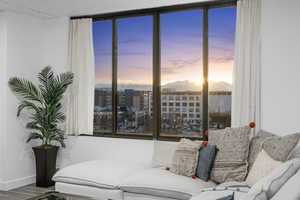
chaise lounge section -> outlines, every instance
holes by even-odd
[[[69,165],[58,171],[53,178],[56,183],[56,191],[66,193],[70,193],[80,195],[88,195],[100,200],[105,199],[122,200],[128,198],[133,198],[132,195],[137,195],[137,198],[141,198],[140,195],[147,199],[171,199],[188,200],[194,195],[200,193],[202,189],[213,187],[217,184],[211,182],[207,182],[200,180],[174,174],[160,167],[152,167],[152,153],[147,155],[147,152],[153,152],[154,141],[147,141],[110,138],[96,138],[99,143],[99,149],[105,148],[105,151],[97,153],[92,151],[84,151],[89,152],[98,157],[91,160]],[[87,145],[85,139],[89,140],[89,137],[78,137],[73,147],[73,154],[68,156],[76,160],[80,160],[79,156],[85,157],[78,148],[82,147],[93,148]],[[109,152],[112,156],[109,160],[104,152]],[[110,143],[118,141],[120,144],[115,146]],[[118,152],[118,156],[113,156],[114,152]],[[130,149],[123,146],[130,144]],[[174,142],[161,142],[170,144]],[[133,157],[137,159],[134,162],[132,159]],[[145,156],[140,156],[143,152]],[[81,152],[75,155],[77,151]]]
[[[256,199],[248,196],[255,195],[262,191],[265,185],[276,182],[276,192],[292,177],[300,173],[300,159],[296,159],[283,164],[279,169],[259,183],[250,188],[246,183],[240,182],[228,182],[218,185],[212,181],[204,181],[200,179],[178,175],[171,172],[162,167],[153,166],[154,146],[156,141],[109,138],[81,137],[73,137],[70,144],[72,151],[63,153],[62,157],[68,158],[63,160],[62,165],[62,169],[57,172],[53,178],[56,183],[55,188],[58,192],[74,194],[92,197],[98,200],[108,200],[106,199],[118,200],[213,200],[231,195],[235,192],[235,199],[240,200]],[[175,142],[168,142],[158,141],[167,146],[178,144]],[[163,155],[166,157],[172,157],[172,155]],[[285,177],[282,181],[279,177]],[[264,200],[272,199],[266,197]],[[289,171],[286,176],[285,171]],[[297,181],[292,179],[293,182]]]

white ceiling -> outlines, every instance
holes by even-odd
[[[38,16],[46,18],[52,18],[68,16],[74,16],[106,13],[127,10],[147,8],[179,4],[195,2],[208,1],[206,0],[0,0],[0,10],[6,10],[16,12],[29,14]]]

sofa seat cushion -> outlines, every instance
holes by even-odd
[[[234,192],[232,191],[225,190],[223,191],[207,191],[200,194],[191,198],[191,200],[221,200],[225,199],[225,200],[229,199],[233,199],[231,198]],[[234,197],[237,197],[237,191],[234,196]],[[242,195],[244,195],[243,192]],[[238,198],[234,198],[236,199]]]
[[[113,189],[100,188],[88,186],[79,185],[73,184],[61,183],[57,182],[55,185],[55,191],[60,193],[76,195],[80,196],[89,197],[98,200],[106,200],[110,199],[117,200],[123,200],[123,193],[121,190]],[[67,199],[70,200],[74,200],[72,199]]]
[[[186,200],[190,199],[194,195],[200,193],[202,189],[216,186],[213,182],[206,182],[199,179],[194,179],[189,177],[178,175],[164,169],[156,168],[141,170],[137,172],[133,175],[126,178],[121,182],[121,190],[128,192],[140,194],[150,195],[162,197],[182,200]]]
[[[155,196],[142,194],[138,194],[134,193],[123,192],[123,200],[175,200],[172,198],[161,197]]]
[[[238,200],[244,196],[249,192],[250,188],[245,182],[226,182],[215,186],[217,187],[203,189],[201,193],[198,195],[192,197],[191,200],[222,200],[233,199],[233,193],[234,195],[234,199],[237,200]]]
[[[58,182],[88,186],[111,189],[118,189],[120,184],[120,180],[124,179],[126,177],[131,175],[140,170],[145,168],[144,166],[117,161],[105,160],[95,160],[93,161],[89,161],[76,164],[68,166],[58,171],[53,177],[53,181]]]

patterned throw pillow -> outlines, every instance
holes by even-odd
[[[289,156],[288,159],[289,160],[297,158],[300,158],[300,140],[299,140],[297,145],[296,146],[292,151]]]
[[[263,144],[263,149],[274,159],[280,161],[285,161],[287,160],[290,153],[295,147],[297,144],[300,138],[300,133],[294,133],[296,134],[292,134],[284,136],[283,137],[277,136],[269,138],[267,138]]]
[[[216,145],[219,151],[218,151],[212,171],[211,176],[211,180],[212,180],[218,183],[221,183],[229,181],[244,181],[247,175],[248,161],[247,162],[248,157],[250,138],[250,131],[251,129],[248,125],[243,127],[233,128],[227,128],[223,130],[210,131],[208,135],[208,140],[210,144]]]
[[[255,136],[251,139],[250,146],[248,161],[248,166],[249,164],[248,171],[250,171],[258,155],[262,150],[262,146],[264,142],[267,138],[274,137],[275,135],[266,131],[262,130],[257,133],[257,136]]]
[[[197,142],[186,139],[181,139],[180,143],[178,144],[173,156],[172,166],[170,170],[172,172],[176,174],[191,177],[195,175],[196,174],[196,170],[198,155],[198,151],[202,144],[202,142],[201,141],[197,141]]]
[[[198,162],[197,169],[196,173],[197,177],[207,182],[210,177],[211,172],[215,159],[217,152],[217,150],[216,145],[206,145],[208,146],[203,146],[199,149]]]

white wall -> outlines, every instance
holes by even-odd
[[[42,60],[41,54],[42,44],[42,36],[43,30],[41,26],[40,20],[31,17],[18,15],[11,13],[6,13],[6,29],[7,33],[6,78],[5,82],[6,103],[5,110],[7,123],[6,126],[6,131],[2,134],[6,134],[5,138],[6,152],[6,164],[4,180],[8,188],[11,185],[18,184],[15,182],[23,182],[33,178],[33,157],[30,144],[23,144],[29,132],[24,129],[25,122],[24,118],[16,119],[16,106],[18,101],[13,93],[8,89],[7,84],[8,78],[14,76],[19,76],[34,79],[34,74],[39,71]]]
[[[66,66],[68,22],[67,18],[52,20],[42,20],[35,17],[7,12],[1,15],[0,20],[0,41],[4,40],[6,44],[6,50],[1,53],[3,45],[0,46],[0,56],[4,58],[1,62],[0,88],[1,94],[1,102],[0,100],[1,112],[0,124],[1,132],[1,149],[0,147],[1,160],[0,187],[5,190],[35,182],[35,167],[33,154],[31,146],[35,144],[26,144],[25,142],[29,134],[28,130],[25,129],[26,119],[26,112],[17,120],[16,113],[16,109],[18,101],[15,95],[9,89],[7,85],[8,78],[14,76],[22,77],[36,81],[36,75],[44,66],[49,65],[53,66],[58,71],[63,71]]]
[[[43,66],[47,66],[49,65],[53,67],[57,72],[63,72],[67,69],[69,69],[67,60],[68,50],[68,40],[69,20],[68,16],[63,18],[54,19],[48,20],[43,20],[42,22],[42,26],[45,27],[43,38],[44,43],[43,44]]]
[[[6,22],[4,19],[4,13],[0,13],[0,91],[4,91],[6,82],[5,83],[6,77],[6,66],[6,55]],[[0,132],[0,163],[2,163],[0,166],[0,189],[2,186],[3,178],[4,174],[5,162],[5,156],[1,156],[5,154],[5,145],[4,141],[5,139],[4,134]],[[3,112],[3,108],[5,108],[6,102],[6,95],[5,93],[1,93],[0,104],[0,109],[1,107],[0,114],[0,128],[4,133],[6,129],[6,118],[4,113]]]
[[[282,135],[300,131],[300,11],[300,0],[291,0],[287,1],[281,0],[263,0],[262,19],[262,128]]]

